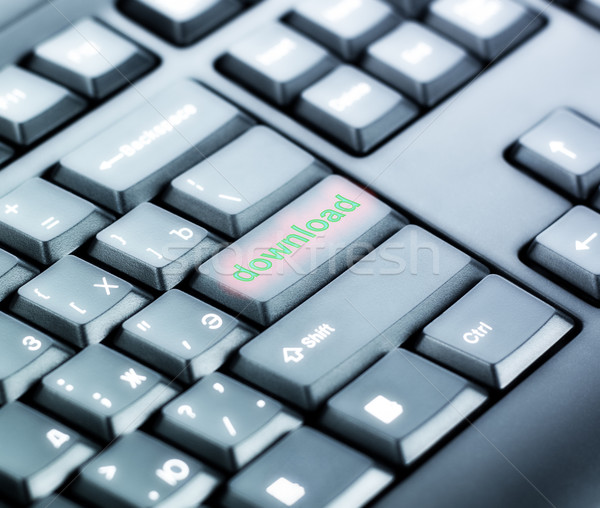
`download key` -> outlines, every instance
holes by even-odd
[[[199,267],[193,286],[198,291],[259,323],[267,325],[275,321],[326,284],[406,224],[406,220],[366,191],[339,176],[329,176],[269,219]]]

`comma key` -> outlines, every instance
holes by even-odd
[[[259,226],[199,267],[193,288],[262,324],[269,324],[279,318],[343,271],[404,225],[406,221],[386,205],[349,181],[339,176],[329,176]]]
[[[418,227],[408,225],[339,277],[242,348],[233,366],[234,372],[264,389],[305,409],[313,410],[385,353],[397,347],[481,279],[488,271],[472,258]]]
[[[190,81],[181,81],[152,97],[142,105],[62,159],[55,175],[56,181],[117,212],[124,213],[155,196],[166,183],[237,136],[251,124],[251,120],[240,112],[237,108],[200,85]]]

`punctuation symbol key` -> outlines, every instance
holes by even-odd
[[[77,312],[82,315],[85,315],[87,312],[87,310],[80,307],[75,304],[75,302],[70,302],[69,307],[76,311]]]
[[[191,406],[186,404],[187,405],[182,405],[177,409],[177,413],[180,415],[185,415],[191,419],[195,419],[197,415],[196,415]]]
[[[147,332],[148,330],[152,328],[150,324],[147,321],[143,320],[142,321],[136,324],[136,327],[143,332]]]
[[[70,392],[74,390],[74,386],[72,384],[65,382],[67,381],[63,378],[59,378],[56,382],[57,385],[64,388],[67,392]]]
[[[123,246],[127,245],[127,242],[122,236],[114,234],[112,234],[111,233],[110,238],[115,240],[117,241]]]
[[[208,313],[203,316],[201,320],[202,324],[212,330],[218,329],[222,326],[223,322],[221,317],[214,313]]]
[[[60,224],[60,220],[57,219],[53,216],[51,216],[42,221],[40,225],[44,227],[47,230],[53,229],[53,228],[59,224]]]
[[[102,396],[100,392],[94,392],[92,396],[93,399],[99,401],[103,406],[107,408],[111,408],[112,406],[112,402],[107,398]]]
[[[34,288],[34,293],[40,298],[45,299],[43,300],[48,300],[51,298],[50,296],[43,293],[37,288]]]
[[[219,393],[223,394],[225,391],[225,390],[224,386],[220,383],[214,383],[212,387],[213,387],[213,389]]]
[[[105,466],[102,466],[97,469],[97,472],[101,475],[105,477],[107,481],[111,481],[115,476],[117,472],[117,467],[113,465],[109,465]]]

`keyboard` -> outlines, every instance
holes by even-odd
[[[600,294],[600,73],[594,63],[600,48],[600,4],[595,0],[123,0],[0,0],[0,506],[226,507],[597,507],[600,463],[598,337]]]

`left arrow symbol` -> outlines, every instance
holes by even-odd
[[[112,465],[108,465],[110,466],[103,466],[98,468],[98,473],[104,476],[109,481],[113,479],[115,475],[117,470],[116,466]]]

